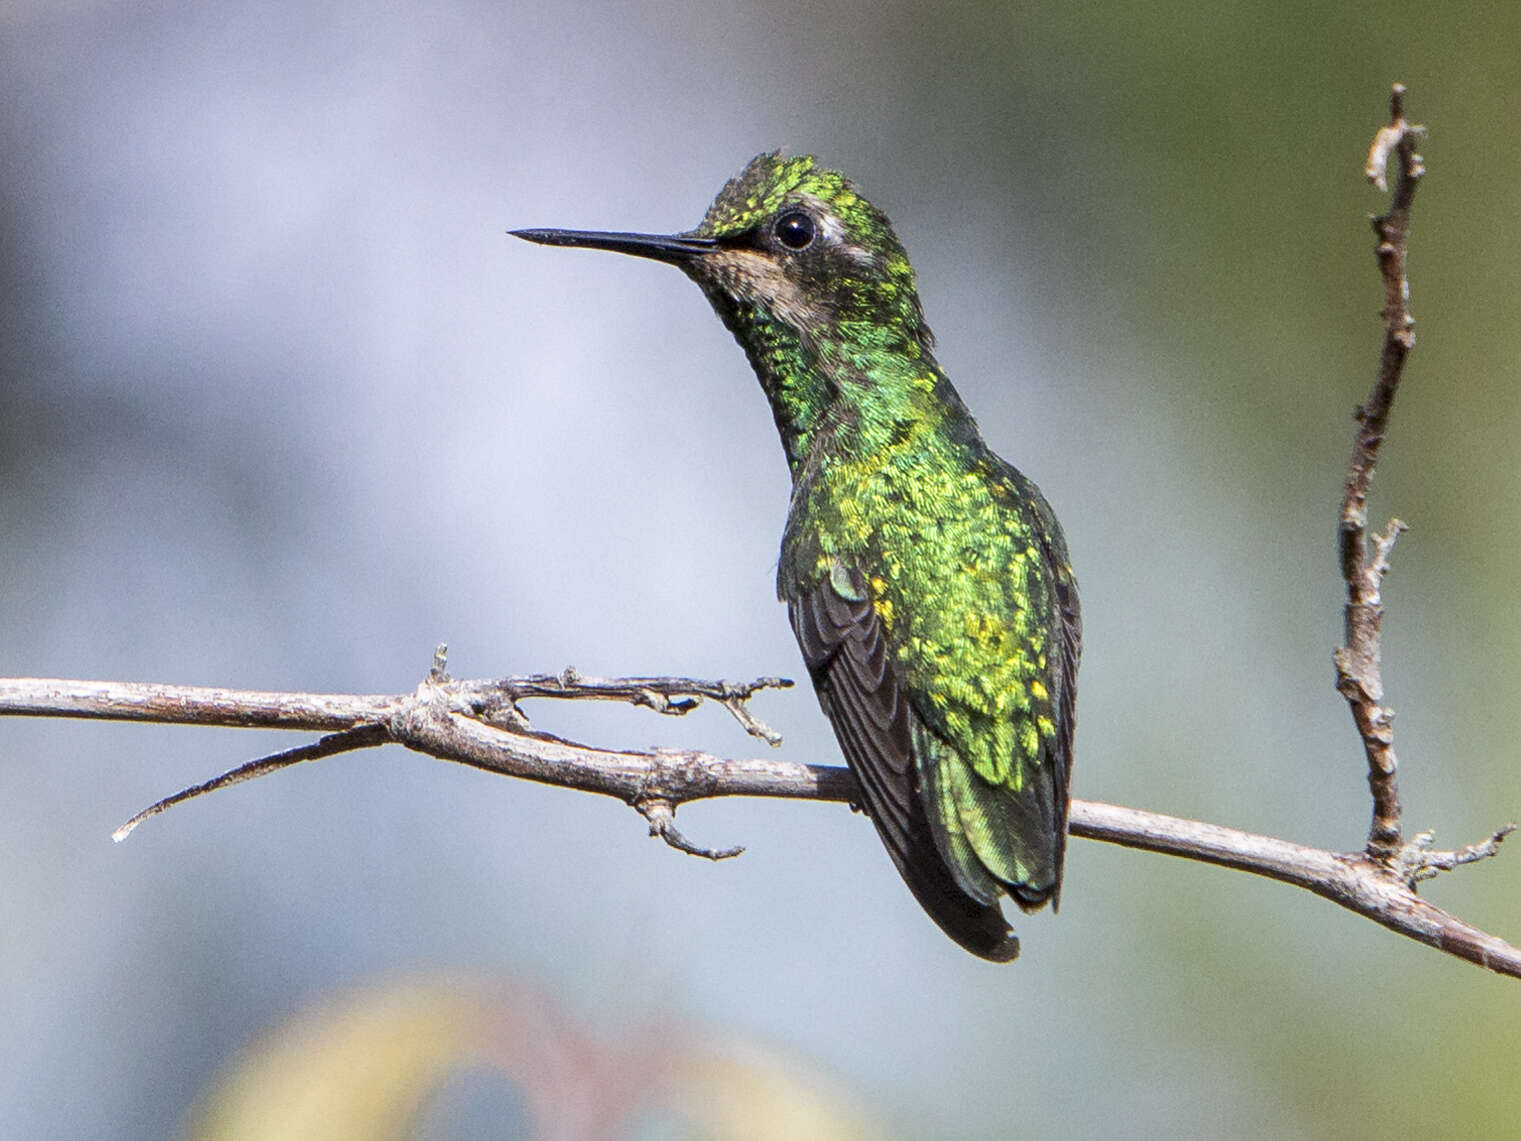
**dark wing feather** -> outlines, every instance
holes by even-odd
[[[1075,582],[1069,570],[1063,572],[1056,579],[1056,594],[1060,615],[1059,633],[1060,646],[1053,692],[1053,706],[1057,714],[1057,741],[1050,755],[1055,780],[1057,824],[1056,881],[1052,894],[1053,910],[1058,908],[1068,826],[1069,789],[1075,727],[1076,683],[1082,644],[1080,605]]]
[[[818,693],[862,792],[863,805],[902,876],[921,905],[948,935],[974,954],[999,962],[1016,958],[1019,946],[998,905],[999,888],[990,877],[974,882],[953,870],[942,856],[920,792],[914,740],[928,741],[927,731],[914,714],[891,665],[886,638],[870,602],[862,575],[851,571],[856,598],[845,597],[827,576],[788,600],[791,623]]]
[[[1058,613],[1054,632],[1058,645],[1049,685],[1057,730],[1054,746],[1048,752],[1055,792],[1056,856],[1056,880],[1051,894],[1054,911],[1058,906],[1067,835],[1070,779],[1072,762],[1077,679],[1082,647],[1082,622],[1077,587],[1063,533],[1052,509],[1035,485],[1010,465],[1005,466],[1036,511],[1039,523],[1039,535],[1043,558],[1054,574],[1054,599]]]

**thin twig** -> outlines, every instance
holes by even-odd
[[[469,683],[479,705],[477,713],[492,714],[497,703],[505,702],[515,709],[518,701],[535,698],[613,700],[646,707],[662,714],[680,716],[693,711],[706,699],[722,704],[748,733],[774,746],[781,744],[783,735],[758,720],[748,708],[748,701],[760,690],[771,688],[790,688],[794,683],[788,678],[764,677],[748,682],[708,681],[664,676],[608,679],[583,675],[570,666],[559,673],[508,677],[494,681]]]
[[[203,783],[190,787],[158,801],[138,813],[112,833],[112,840],[118,843],[126,839],[143,821],[187,800],[254,779],[298,763],[377,746],[388,742],[388,734],[384,726],[364,725],[322,737],[316,742],[255,759]]]
[[[1376,250],[1384,287],[1385,338],[1377,377],[1368,400],[1356,410],[1358,429],[1341,505],[1339,543],[1341,570],[1347,589],[1344,643],[1334,654],[1338,689],[1347,700],[1364,747],[1373,808],[1366,849],[1370,857],[1387,862],[1395,859],[1403,849],[1396,755],[1393,747],[1393,711],[1383,704],[1380,637],[1383,612],[1381,588],[1394,542],[1406,525],[1395,519],[1383,533],[1373,536],[1371,554],[1367,529],[1367,496],[1406,357],[1414,345],[1414,320],[1410,312],[1406,265],[1410,207],[1423,167],[1415,146],[1425,129],[1405,121],[1403,85],[1395,84],[1390,93],[1390,124],[1380,129],[1371,148],[1365,173],[1382,191],[1387,185],[1385,173],[1391,154],[1398,157],[1396,185],[1388,212],[1371,220],[1378,240]]]
[[[715,849],[699,846],[685,837],[675,824],[675,806],[669,801],[662,799],[646,799],[636,802],[635,806],[648,822],[650,835],[661,838],[670,846],[685,853],[715,862],[736,857],[746,851],[743,846],[734,846],[722,849]]]
[[[1431,831],[1420,832],[1402,851],[1397,874],[1412,888],[1419,882],[1434,878],[1443,871],[1450,871],[1460,866],[1496,856],[1499,844],[1516,829],[1514,824],[1506,824],[1483,840],[1452,851],[1433,851],[1434,835]]]

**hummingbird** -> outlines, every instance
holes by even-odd
[[[777,572],[777,589],[821,703],[859,787],[860,802],[911,892],[942,931],[975,956],[1001,962],[1016,959],[1020,946],[999,904],[1005,895],[1026,913],[1059,901],[1065,847],[1081,623],[1076,585],[1062,529],[1037,485],[987,447],[971,414],[935,358],[912,266],[887,217],[858,193],[851,182],[813,157],[761,153],[724,186],[696,229],[669,235],[548,229],[515,230],[513,235],[538,244],[614,251],[673,264],[696,283],[743,349],[769,401],[793,483]]]

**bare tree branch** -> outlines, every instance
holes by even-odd
[[[1415,343],[1406,267],[1410,210],[1414,192],[1424,169],[1414,146],[1426,129],[1407,122],[1404,116],[1404,86],[1395,83],[1390,95],[1390,123],[1378,132],[1369,153],[1366,175],[1381,191],[1387,188],[1386,171],[1391,153],[1398,158],[1397,180],[1389,211],[1371,220],[1377,237],[1376,251],[1383,281],[1385,338],[1377,377],[1368,400],[1357,409],[1358,431],[1346,481],[1340,517],[1340,564],[1347,587],[1345,642],[1334,654],[1338,689],[1348,702],[1364,748],[1374,809],[1366,849],[1370,857],[1385,861],[1396,859],[1403,847],[1391,710],[1383,705],[1380,638],[1383,613],[1381,587],[1394,541],[1406,525],[1394,518],[1383,533],[1374,535],[1371,556],[1367,533],[1367,495],[1405,360]]]
[[[751,734],[776,745],[781,738],[752,715],[747,702],[759,690],[792,684],[776,677],[740,684],[669,677],[585,678],[572,671],[484,681],[449,679],[441,646],[425,681],[411,695],[282,694],[204,687],[40,679],[0,679],[0,716],[53,716],[315,731],[327,734],[314,743],[266,756],[156,803],[117,830],[116,839],[170,805],[298,763],[387,742],[492,772],[615,797],[638,809],[654,834],[681,851],[715,860],[737,856],[742,848],[710,849],[688,840],[674,825],[679,805],[717,796],[758,796],[854,802],[859,791],[849,770],[777,760],[730,760],[693,750],[607,751],[535,730],[518,705],[528,698],[619,700],[680,716],[707,699],[723,705]],[[1384,707],[1380,667],[1381,586],[1401,523],[1393,519],[1384,532],[1367,535],[1367,494],[1405,358],[1414,343],[1405,268],[1410,202],[1423,168],[1413,146],[1423,130],[1404,121],[1402,86],[1391,95],[1391,123],[1379,131],[1369,155],[1368,175],[1382,190],[1388,158],[1398,155],[1399,171],[1390,210],[1374,220],[1385,293],[1385,340],[1377,382],[1357,416],[1359,428],[1342,504],[1338,552],[1348,592],[1345,645],[1336,651],[1337,689],[1347,698],[1364,745],[1374,809],[1367,847],[1357,852],[1330,851],[1208,823],[1091,801],[1072,800],[1069,830],[1077,836],[1229,867],[1302,887],[1420,942],[1503,974],[1521,978],[1521,950],[1420,899],[1415,886],[1439,872],[1493,856],[1512,825],[1455,851],[1433,851],[1429,832],[1403,843],[1390,710]]]
[[[412,694],[381,696],[267,693],[185,686],[0,678],[0,715],[25,714],[294,729],[336,729],[335,716],[351,718],[340,730],[309,746],[261,758],[147,809],[117,832],[122,837],[139,821],[171,804],[300,762],[351,749],[393,741],[423,754],[504,775],[615,797],[639,809],[655,834],[679,850],[714,860],[738,854],[738,849],[710,849],[689,841],[674,826],[675,810],[688,802],[722,796],[756,796],[850,803],[858,797],[855,781],[847,769],[772,759],[732,760],[693,750],[608,750],[482,720],[477,713],[482,694],[540,684],[531,678],[453,682],[437,670]],[[1097,802],[1073,800],[1069,828],[1077,836],[1229,867],[1304,887],[1398,932],[1497,971],[1521,977],[1521,951],[1440,910],[1414,894],[1414,880],[1491,854],[1503,833],[1457,852],[1427,852],[1405,879],[1364,854],[1334,852],[1208,823]],[[678,678],[622,679],[627,688],[691,694],[725,685]],[[620,683],[593,679],[603,695]],[[555,693],[554,697],[594,697],[596,693]]]

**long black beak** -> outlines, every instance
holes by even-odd
[[[618,232],[580,231],[557,229],[523,229],[509,232],[514,236],[537,244],[606,250],[677,264],[682,264],[719,248],[716,239],[683,235],[654,235]]]

